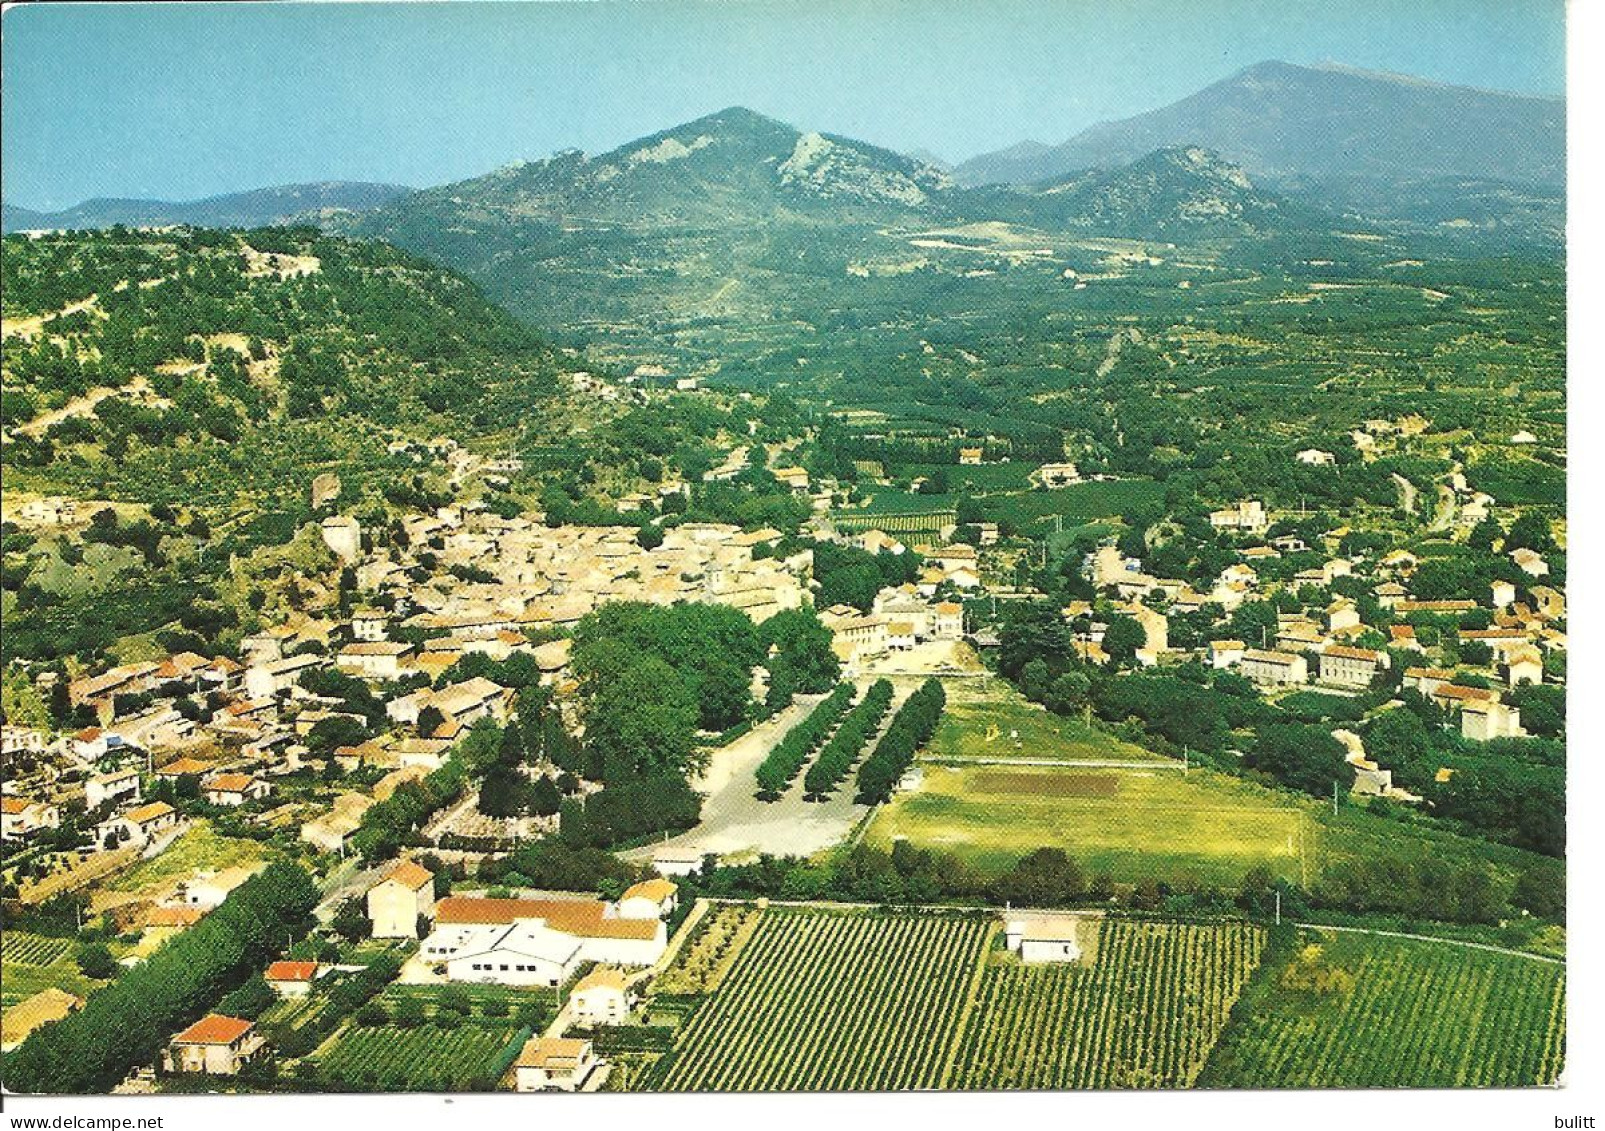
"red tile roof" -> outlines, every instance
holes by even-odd
[[[299,961],[285,960],[271,963],[263,974],[266,981],[273,982],[309,982],[317,975],[318,963],[311,961]]]
[[[562,900],[496,899],[452,896],[436,904],[436,921],[439,925],[462,924],[510,924],[521,919],[541,919],[553,930],[584,937],[628,939],[650,939],[655,937],[661,925],[658,920],[606,918],[607,905],[595,900]]]
[[[382,882],[393,880],[414,891],[433,881],[433,874],[427,869],[413,861],[404,861],[395,865],[384,877]]]
[[[216,1014],[208,1014],[173,1038],[173,1043],[188,1044],[231,1045],[249,1032],[255,1026],[252,1021]]]

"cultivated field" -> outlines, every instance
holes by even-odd
[[[959,1049],[951,1086],[983,1089],[1174,1088],[1192,1085],[1264,949],[1264,931],[1245,924],[1202,925],[1116,921],[1104,924],[1092,965],[1023,965],[1011,957],[998,954],[982,973],[979,992]]]
[[[73,940],[8,930],[0,938],[0,1005],[9,1009],[44,989],[55,988],[84,997],[104,983],[85,978],[72,957]]]
[[[1228,1028],[1199,1084],[1214,1087],[1508,1087],[1552,1083],[1564,1063],[1565,971],[1560,964],[1432,942],[1312,930],[1285,961],[1264,967],[1244,999],[1250,1007]]]
[[[450,1029],[427,1025],[409,1029],[392,1026],[348,1029],[317,1059],[321,1069],[335,1079],[353,1086],[376,1087],[386,1091],[459,1091],[490,1087],[505,1068],[515,1041],[521,1045],[527,1031],[466,1025]]]
[[[944,1084],[958,1027],[965,1014],[993,922],[979,916],[806,911],[769,909],[718,989],[692,1016],[652,1085],[666,1090],[870,1090],[934,1088]]]

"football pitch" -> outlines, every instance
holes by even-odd
[[[1107,873],[1118,882],[1157,880],[1235,885],[1249,869],[1262,865],[1296,883],[1308,883],[1315,832],[1309,810],[1246,782],[1208,770],[1124,769],[949,767],[927,765],[918,787],[896,797],[876,815],[866,833],[866,842],[886,849],[900,836],[917,846],[952,852],[982,872],[999,873],[1036,847],[1061,847],[1090,874]]]

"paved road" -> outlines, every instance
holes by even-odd
[[[330,872],[321,883],[323,898],[313,912],[320,920],[327,921],[333,917],[340,903],[350,896],[364,894],[394,862],[387,861],[370,868],[361,868],[357,860],[353,858],[343,862]]]
[[[694,786],[705,795],[702,824],[681,835],[622,854],[627,859],[646,861],[665,849],[739,857],[747,854],[810,855],[842,842],[870,809],[853,801],[853,779],[850,775],[827,802],[804,801],[802,772],[779,801],[767,802],[758,799],[754,772],[771,747],[824,697],[807,695],[775,717],[713,754],[709,768]],[[896,689],[882,727],[889,724],[897,709],[918,683],[911,680],[907,687]],[[873,681],[860,681],[861,690]]]

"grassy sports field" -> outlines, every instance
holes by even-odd
[[[1275,793],[1219,773],[1195,769],[1185,776],[1172,769],[1132,770],[926,766],[920,787],[898,796],[877,814],[866,833],[866,842],[886,849],[899,836],[918,846],[952,851],[983,872],[1002,872],[1027,852],[1045,846],[1061,847],[1092,873],[1106,872],[1121,883],[1151,878],[1180,883],[1190,879],[1218,886],[1235,885],[1250,868],[1261,864],[1296,882],[1304,882],[1312,821],[1307,808],[1281,800]]]
[[[922,757],[932,760],[957,759],[1048,759],[1068,761],[1132,761],[1171,764],[1172,760],[1120,739],[1081,720],[1055,715],[1028,701],[1002,679],[991,677],[946,680],[947,704],[942,721]]]

